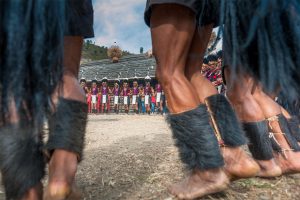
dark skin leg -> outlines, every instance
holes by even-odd
[[[197,29],[195,32],[191,47],[189,51],[185,72],[187,78],[193,86],[197,93],[201,103],[205,103],[205,99],[210,96],[214,95],[218,93],[214,85],[201,74],[201,68],[204,56],[211,34],[213,28],[213,24],[208,25]],[[234,147],[222,147],[221,150],[224,158],[225,164],[225,169],[228,175],[233,179],[242,178],[246,178],[256,176],[259,170],[259,167],[253,159],[246,154],[244,150],[240,147],[232,148]]]
[[[211,24],[203,27],[199,28],[196,29],[193,37],[192,44],[189,50],[186,64],[185,73],[186,78],[187,78],[193,87],[196,92],[199,99],[201,103],[205,103],[205,99],[210,96],[214,95],[218,93],[216,89],[211,82],[204,77],[201,73],[201,67],[203,62],[203,58],[210,38],[213,28],[213,24]]]
[[[260,87],[257,87],[254,93],[254,96],[256,100],[261,107],[263,111],[266,118],[269,118],[277,115],[282,113],[281,112],[282,110],[280,105],[279,105],[272,99],[266,94],[264,93]],[[276,158],[284,174],[285,173],[299,173],[300,171],[300,152],[288,151],[285,152],[286,158],[280,154],[276,152]],[[291,148],[286,139],[284,135],[280,134],[275,134],[274,136],[279,143],[282,148],[285,149],[291,149]],[[276,133],[282,133],[282,131],[278,121],[271,121],[270,124],[270,131]]]
[[[157,5],[153,7],[153,12],[151,20],[151,31],[152,37],[153,53],[155,56],[157,64],[157,69],[156,74],[164,89],[165,89],[166,95],[169,100],[169,108],[171,113],[179,113],[196,108],[200,102],[196,93],[189,81],[186,78],[184,74],[186,61],[189,49],[191,44],[195,29],[195,15],[190,11],[180,6],[171,5],[171,4],[169,5]],[[182,18],[174,14],[178,12],[183,15]],[[182,95],[182,91],[185,91],[185,96]]]
[[[48,200],[64,199],[71,192],[76,193],[72,189],[77,168],[78,161],[77,160],[77,156],[75,153],[61,149],[56,149],[53,154],[49,163],[49,181],[45,197],[43,199]],[[82,37],[73,37],[69,36],[64,38],[64,65],[65,71],[63,79],[64,83],[61,89],[57,91],[57,93],[53,98],[57,100],[58,95],[64,98],[79,101],[85,103],[85,95],[77,79],[79,69],[83,39]]]
[[[102,113],[106,112],[105,111],[106,104],[102,104]]]
[[[88,103],[88,112],[91,113],[91,105],[92,104]]]
[[[259,105],[255,100],[251,92],[253,87],[253,83],[252,79],[246,76],[241,76],[234,81],[234,82],[229,79],[229,71],[225,69],[225,74],[228,88],[227,95],[235,110],[240,120],[245,123],[248,122],[257,122],[265,120],[264,114]],[[265,177],[275,177],[281,175],[282,171],[275,161],[275,158],[270,160],[256,160],[256,161],[260,167],[260,171],[256,176]]]
[[[181,6],[170,4],[163,4],[153,6],[151,21],[151,29],[153,50],[157,63],[157,76],[166,94],[168,101],[168,107],[171,113],[181,113],[196,108],[200,103],[200,101],[193,86],[185,76],[185,68],[189,50],[195,30],[195,14],[187,8]],[[196,169],[191,172],[187,179],[182,182],[171,187],[169,191],[174,195],[180,199],[192,199],[224,190],[227,186],[228,182],[228,178],[221,166],[220,168],[207,170],[200,170]],[[182,91],[186,92],[184,96],[182,95]]]
[[[149,113],[150,109],[149,103],[146,107],[146,112]]]
[[[160,105],[160,113],[163,114],[163,102],[161,102]]]
[[[125,113],[128,113],[128,105],[126,104],[124,105]]]
[[[157,112],[159,113],[161,110],[161,103],[156,102],[158,103],[156,103]]]

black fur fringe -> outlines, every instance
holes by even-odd
[[[289,127],[290,130],[293,135],[298,142],[300,142],[300,127],[299,129],[300,124],[299,120],[297,116],[293,116],[289,119],[287,119],[287,120]]]
[[[243,123],[243,126],[246,134],[250,141],[249,146],[248,144],[249,149],[252,154],[253,157],[257,160],[269,160],[273,158],[273,153],[272,146],[268,133],[268,125],[266,121],[261,121],[259,122],[253,122]]]
[[[10,125],[11,105],[13,101],[17,114],[20,114],[24,109],[27,110],[27,120],[35,126],[42,126],[47,115],[53,105],[51,101],[53,93],[61,81],[63,73],[63,44],[65,25],[64,15],[65,5],[64,1],[52,0],[34,1],[36,0],[16,1],[0,1],[0,116],[1,123]]]
[[[224,29],[223,41],[224,57],[224,64],[230,67],[231,75],[230,79],[237,79],[237,75],[243,73],[249,74],[262,84],[264,90],[272,94],[280,88],[289,101],[299,99],[300,79],[300,28],[299,24],[300,20],[300,0],[221,0],[221,23],[225,26],[220,26],[220,30]]]
[[[2,176],[2,181],[4,185],[7,200],[16,200],[21,199],[24,194],[31,188],[35,186],[40,182],[44,175],[45,162],[44,157],[42,150],[42,143],[40,139],[35,137],[33,133],[33,129],[28,126],[20,127],[16,126],[7,126],[0,129],[0,165]]]
[[[207,109],[205,105],[200,105],[199,107],[193,110],[178,114],[169,115],[167,120],[171,127],[176,146],[179,148],[179,151],[182,162],[185,163],[188,169],[210,169],[222,167],[224,164],[223,158],[222,158],[217,140],[209,121],[209,115]]]
[[[235,147],[243,145],[247,143],[247,138],[246,140],[245,134],[239,121],[233,109],[228,101],[224,95],[217,94],[209,97],[206,100],[211,111],[211,115],[215,120],[219,131],[226,146],[227,145],[233,147]]]
[[[88,112],[87,104],[78,101],[60,98],[59,101],[56,112],[50,117],[49,124],[49,139],[46,147],[50,154],[53,150],[58,149],[64,149],[78,154],[80,161],[82,158],[82,154],[84,146],[85,132],[87,121],[87,110]]]
[[[296,151],[300,151],[300,147],[297,141],[290,131],[288,124],[288,122],[286,118],[281,114],[279,115],[278,116],[279,122],[282,132],[286,134],[285,135],[286,139],[290,146],[290,147]]]
[[[289,114],[300,119],[300,99],[294,100],[295,101],[290,101],[288,97],[284,96],[284,95],[281,91],[277,96],[277,103],[281,105],[284,109],[288,111]]]

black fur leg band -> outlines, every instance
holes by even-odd
[[[216,137],[210,124],[210,120],[209,115],[207,109],[205,105],[200,105],[199,107],[193,110],[178,114],[168,115],[168,121],[171,127],[173,135],[176,145],[179,149],[179,151],[182,162],[186,164],[188,169],[212,169],[222,167],[224,164],[223,158],[222,158]]]
[[[54,149],[62,149],[67,150],[73,152],[77,154],[81,161],[83,148],[84,146],[85,130],[87,122],[87,113],[88,109],[87,104],[77,101],[60,98],[59,101],[56,112],[51,117],[49,121],[49,138],[48,142],[46,146],[47,150],[51,153]]]
[[[249,146],[248,144],[249,149],[252,154],[253,157],[257,160],[269,160],[273,158],[273,151],[271,142],[269,136],[268,126],[267,121],[263,120],[265,121],[243,123],[243,126],[246,134],[250,141]]]
[[[287,120],[289,127],[290,130],[293,135],[298,142],[300,142],[300,130],[299,126],[300,124],[299,120],[297,116],[293,116],[289,119],[287,119]]]
[[[280,126],[281,129],[284,134],[287,141],[291,148],[292,149],[297,152],[300,151],[300,147],[297,141],[290,131],[287,120],[282,114],[279,114],[278,117],[279,122]]]
[[[44,156],[42,150],[42,142],[38,138],[38,136],[34,136],[33,129],[29,127],[8,126],[0,129],[0,165],[2,176],[2,182],[4,186],[7,200],[14,200],[21,199],[28,190],[38,184],[44,176],[45,162]]]
[[[210,111],[210,113],[212,117],[212,121],[214,125],[216,133],[221,135],[222,140],[224,141],[225,145],[233,147],[244,145],[247,143],[247,138],[246,140],[245,134],[239,121],[232,107],[224,95],[217,94],[206,98],[206,103]]]

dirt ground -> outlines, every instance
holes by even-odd
[[[168,194],[167,187],[171,184],[178,181],[183,177],[185,172],[179,160],[177,151],[174,146],[170,131],[162,116],[114,115],[90,115],[87,129],[85,154],[84,161],[80,164],[78,174],[76,180],[79,187],[83,192],[85,200],[113,200],[117,199],[124,200],[173,200],[174,198]],[[243,199],[258,200],[295,200],[300,199],[300,174],[298,175],[291,175],[269,180],[256,178],[237,181],[231,184],[227,190],[221,193],[201,198],[207,200],[239,200]],[[3,190],[0,189],[0,200],[4,199]]]

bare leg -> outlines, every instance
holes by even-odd
[[[160,5],[158,6],[154,6],[151,21],[151,29],[153,50],[157,63],[157,76],[166,92],[167,97],[169,101],[169,108],[171,113],[179,113],[196,108],[200,103],[195,91],[190,83],[184,75],[185,68],[188,51],[191,44],[195,29],[194,13],[182,7],[173,5]],[[186,95],[181,95],[183,90]],[[179,14],[183,15],[179,20]],[[180,13],[175,14],[176,11]],[[171,35],[174,37],[169,37]]]
[[[102,113],[106,112],[105,111],[105,104],[102,104]]]
[[[94,102],[93,104],[93,113],[95,113],[97,108],[97,106]],[[103,110],[103,107],[102,108]]]
[[[252,95],[251,92],[253,85],[252,79],[246,76],[241,76],[235,80],[240,80],[233,82],[227,78],[227,82],[229,90],[228,89],[227,95],[235,109],[236,112],[239,118],[242,122],[257,122],[265,120],[264,114]],[[258,176],[265,177],[273,177],[281,175],[281,170],[273,158],[270,160],[256,160],[259,165],[261,170]],[[226,77],[229,77],[229,73],[226,69]]]
[[[218,94],[218,93],[214,85],[201,74],[201,68],[203,59],[210,37],[213,28],[213,24],[211,24],[206,26],[202,27],[198,30],[196,30],[194,36],[191,48],[190,49],[186,66],[185,74],[188,79],[193,86],[197,93],[201,103],[204,103],[206,98],[213,95]],[[233,179],[238,178],[242,178],[251,177],[257,175],[259,167],[252,158],[247,155],[241,147],[231,148],[233,147],[222,147],[221,149],[225,162],[225,169],[228,174]]]
[[[195,16],[193,12],[186,8],[181,6],[171,4],[155,5],[153,9],[151,21],[151,32],[152,36],[153,50],[157,63],[157,76],[165,91],[168,101],[168,107],[171,113],[181,113],[186,111],[195,109],[200,103],[198,96],[194,88],[185,75],[185,68],[189,50],[195,30]],[[193,199],[211,193],[217,192],[226,188],[228,179],[222,168],[218,168],[216,169],[202,170],[194,169],[188,178],[184,181],[171,187],[169,192],[181,199]],[[185,95],[181,95],[183,90]]]
[[[149,115],[150,109],[150,107],[148,103],[146,106],[146,111]]]
[[[273,117],[281,113],[282,110],[280,105],[279,105],[266,94],[262,91],[262,89],[258,87],[255,91],[254,94],[255,99],[260,106],[264,114],[265,118],[268,118]],[[282,169],[283,173],[295,173],[300,172],[300,152],[288,151],[285,152],[286,158],[279,154],[276,154],[276,157]],[[291,149],[291,148],[286,139],[284,135],[280,134],[275,134],[274,136],[279,143],[282,148],[285,149]],[[283,132],[278,121],[271,121],[270,124],[270,130],[274,133],[281,133]]]
[[[69,193],[72,189],[77,168],[77,156],[75,153],[61,149],[54,150],[54,152],[49,163],[49,181],[47,189],[47,196],[44,198],[50,200],[55,199],[58,197],[63,197]],[[80,61],[81,57],[81,52],[83,41],[83,37],[65,37],[64,42],[64,63],[65,71],[63,79],[64,82],[63,87],[61,90],[57,92],[56,98],[60,96],[64,98],[79,101],[85,103],[85,95],[77,79],[79,68]]]
[[[161,108],[160,103],[156,102],[158,103],[156,103],[157,113],[159,113]]]
[[[192,45],[189,50],[188,57],[186,64],[185,74],[187,78],[190,82],[194,88],[201,103],[204,103],[206,98],[213,95],[218,94],[217,90],[216,89],[211,82],[204,77],[201,73],[201,68],[203,61],[204,56],[213,28],[213,24],[211,24],[200,28],[199,30],[195,30],[195,33],[193,38]]]

